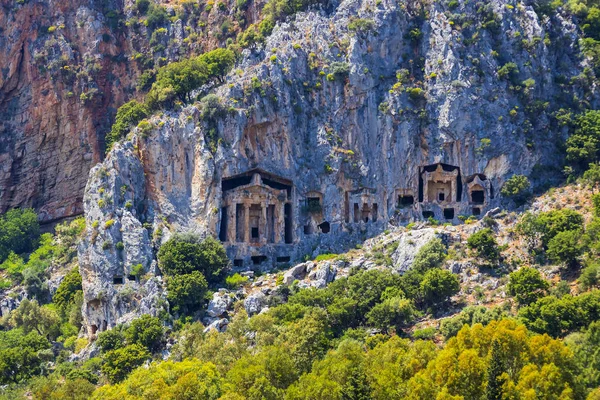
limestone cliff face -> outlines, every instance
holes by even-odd
[[[91,172],[84,198],[89,237],[79,250],[86,297],[84,312],[88,326],[113,326],[131,314],[147,309],[119,305],[117,293],[128,290],[129,282],[112,285],[113,277],[126,276],[134,264],[141,263],[147,272],[154,273],[153,251],[176,230],[221,236],[236,268],[261,268],[327,250],[337,252],[392,225],[430,217],[458,223],[458,215],[480,214],[501,204],[500,187],[513,174],[526,174],[537,185],[558,175],[561,157],[558,146],[566,133],[553,116],[566,101],[591,95],[572,78],[581,73],[586,63],[578,58],[576,26],[559,16],[542,21],[526,3],[501,0],[463,4],[451,10],[442,1],[422,6],[417,2],[345,0],[330,14],[311,12],[299,14],[294,21],[277,26],[263,47],[247,51],[224,85],[215,91],[223,103],[221,112],[203,102],[150,117],[151,131],[134,131],[129,141],[115,147],[106,161]],[[116,222],[105,229],[107,220]]]
[[[224,20],[233,18],[235,1],[222,1],[225,10],[213,9],[196,10],[194,14],[172,6],[167,7],[167,18],[159,28],[150,29],[143,25],[143,17],[134,12],[134,1],[107,0],[103,2],[31,0],[20,1],[2,0],[0,4],[0,152],[0,213],[15,207],[35,207],[43,223],[83,213],[83,193],[90,168],[104,158],[104,135],[110,130],[117,108],[135,94],[137,77],[146,69],[221,46],[241,29],[242,24],[230,26],[225,34],[214,34],[222,25]],[[244,24],[254,23],[262,6],[262,1],[250,1],[243,16]],[[175,15],[177,10],[179,18],[172,22],[168,19]]]

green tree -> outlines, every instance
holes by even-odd
[[[0,216],[0,263],[6,259],[11,251],[17,254],[20,254],[33,251],[37,246],[40,235],[40,230],[39,225],[35,211],[31,209],[13,209]]]
[[[530,187],[531,185],[529,180],[526,176],[522,175],[514,175],[506,181],[502,187],[501,192],[502,196],[510,198],[515,201],[516,205],[521,205],[526,201],[530,194]]]
[[[600,164],[596,163],[590,163],[588,170],[584,171],[583,178],[584,180],[592,189],[593,194],[600,183]]]
[[[34,331],[24,334],[21,329],[14,329],[4,332],[0,332],[0,383],[5,384],[18,383],[40,374],[42,370],[42,362],[51,360],[51,352],[49,356],[48,351],[50,344],[48,340]]]
[[[225,76],[233,66],[235,62],[235,56],[234,52],[228,49],[218,48],[200,56],[200,59],[207,64],[209,77],[214,78],[219,82],[222,83]]]
[[[56,291],[53,297],[53,301],[60,311],[63,316],[65,315],[74,301],[76,293],[82,290],[82,279],[80,274],[78,268],[73,268],[70,272],[66,274]]]
[[[114,123],[110,131],[105,138],[105,146],[107,153],[111,148],[113,143],[114,143],[125,137],[129,131],[150,114],[150,110],[148,106],[135,100],[132,100],[120,106],[117,112]]]
[[[475,252],[476,257],[493,263],[497,262],[500,256],[500,251],[492,230],[489,228],[485,228],[469,236],[467,242],[467,246]]]
[[[430,269],[442,267],[447,255],[447,250],[440,238],[435,238],[420,248],[415,256],[412,269],[422,273]]]
[[[33,331],[51,340],[55,339],[60,333],[60,319],[55,311],[48,307],[40,307],[36,300],[32,300],[24,299],[19,305],[10,315],[10,324],[14,327],[23,329],[23,333],[27,334]]]
[[[119,328],[112,328],[114,329],[107,330],[100,333],[97,338],[96,343],[100,349],[101,352],[104,353],[124,347],[125,343],[125,337]]]
[[[509,282],[507,287],[507,291],[510,295],[514,296],[520,305],[529,305],[545,295],[549,287],[549,283],[543,278],[537,269],[529,267],[524,267],[514,272],[509,275]]]
[[[103,356],[104,362],[101,368],[104,375],[108,378],[111,383],[117,383],[123,380],[135,369],[143,364],[146,360],[150,359],[150,354],[144,346],[139,344],[132,344],[125,347],[109,351]]]
[[[225,251],[221,243],[212,237],[208,237],[201,242],[197,237],[189,235],[176,235],[162,245],[158,253],[159,264],[166,275],[179,275],[188,274],[194,271],[200,271],[205,277],[208,283],[218,282],[226,271],[229,261]]]
[[[503,375],[506,369],[503,360],[503,351],[499,341],[495,339],[492,343],[492,347],[490,356],[490,360],[487,373],[488,379],[486,390],[486,400],[502,400],[502,387],[505,382]]]
[[[576,118],[575,130],[573,134],[568,138],[566,144],[567,160],[582,169],[591,163],[598,162],[598,154],[600,147],[600,111],[596,110],[589,110]]]
[[[152,352],[157,350],[160,346],[163,333],[163,328],[160,320],[156,317],[152,317],[147,314],[145,314],[138,318],[132,321],[129,326],[125,329],[124,334],[126,340],[128,344],[138,344],[143,346]]]
[[[428,305],[433,305],[447,302],[449,298],[459,292],[460,286],[458,277],[447,270],[439,269],[433,269],[426,272],[420,285],[420,291],[424,302]]]
[[[203,274],[198,271],[194,271],[188,274],[169,276],[167,279],[167,298],[171,306],[172,310],[186,314],[192,313],[200,308],[204,304],[208,286]]]
[[[398,296],[386,299],[382,302],[375,305],[367,314],[367,319],[369,324],[377,328],[385,331],[392,327],[399,331],[401,327],[406,325],[414,320],[418,313],[414,306],[412,301]]]
[[[584,250],[584,244],[582,243],[581,236],[582,235],[580,231],[563,231],[554,236],[549,242],[547,253],[551,260],[555,262],[561,262],[570,265],[575,264],[578,258]]]

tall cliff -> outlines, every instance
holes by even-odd
[[[35,207],[42,222],[49,222],[83,213],[83,193],[90,168],[104,158],[104,136],[110,129],[117,108],[136,93],[137,78],[144,71],[171,61],[223,45],[244,27],[258,19],[262,1],[249,2],[241,12],[234,1],[221,2],[222,8],[185,4],[179,8],[157,6],[155,26],[147,23],[148,18],[139,12],[134,1],[107,0],[92,2],[73,0],[58,2],[43,0],[2,0],[0,10],[0,166],[0,213],[15,207]]]
[[[157,313],[163,295],[153,253],[174,231],[189,231],[221,237],[236,268],[265,268],[326,250],[339,251],[382,230],[387,226],[431,217],[457,223],[460,215],[479,215],[501,204],[500,187],[513,174],[527,175],[538,186],[560,175],[561,147],[567,132],[559,121],[564,108],[595,100],[594,88],[586,84],[586,60],[579,55],[577,27],[562,13],[542,18],[526,2],[501,0],[485,2],[434,2],[346,0],[329,11],[309,11],[277,26],[263,45],[245,51],[223,86],[201,101],[157,114],[138,126],[123,143],[115,145],[105,161],[92,169],[83,199],[88,229],[79,254],[85,295],[84,314],[89,333],[110,327],[139,312]],[[141,282],[132,271],[140,263],[149,275]]]

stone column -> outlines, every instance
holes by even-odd
[[[249,220],[250,220],[249,216],[250,205],[246,203],[243,204],[244,210],[244,242],[246,243],[250,243],[250,229]]]
[[[267,243],[268,228],[267,223],[267,204],[263,202],[261,202],[261,214],[259,222],[259,242],[263,245]]]
[[[228,216],[227,237],[227,241],[231,243],[236,243],[236,237],[237,221],[236,214],[237,204],[233,203],[228,206],[227,211]]]
[[[429,181],[429,173],[426,173],[422,175],[424,175],[423,184],[423,203],[428,203],[429,201],[428,183]]]
[[[282,230],[284,225],[283,216],[283,206],[280,202],[276,202],[274,210],[274,242],[279,244],[282,240],[281,230]]]

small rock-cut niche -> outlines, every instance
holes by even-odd
[[[454,217],[455,213],[454,208],[447,208],[443,210],[443,214],[445,219],[450,220],[454,219]]]
[[[118,285],[120,285],[124,283],[124,281],[123,276],[114,276],[113,279],[113,284]]]
[[[234,259],[233,263],[235,267],[243,267],[244,263],[243,259]]]
[[[289,262],[291,259],[291,257],[289,256],[281,256],[276,258],[276,262],[281,263]]]
[[[322,233],[326,234],[330,232],[330,223],[327,221],[325,221],[318,225],[318,227]]]
[[[484,190],[472,190],[471,193],[471,199],[472,203],[477,204],[483,204],[485,200],[485,194]]]
[[[359,205],[358,203],[354,203],[354,209],[353,207],[354,214],[353,212],[354,219],[353,217],[354,223],[359,223]]]
[[[96,334],[98,330],[98,326],[94,324],[92,324],[91,327],[91,332],[92,334]]]
[[[131,274],[128,275],[128,280],[131,281],[136,281],[136,276]]]
[[[414,196],[410,195],[399,195],[398,198],[397,208],[403,208],[412,206],[414,203]]]
[[[259,255],[261,256],[252,256],[251,258],[252,262],[254,265],[258,265],[262,263],[267,260],[267,257],[263,255]]]
[[[430,211],[424,211],[422,212],[423,218],[429,219],[427,218],[433,218],[435,216],[434,212]]]
[[[369,216],[371,212],[371,210],[368,204],[367,203],[363,203],[363,205],[361,213],[361,218],[363,222],[368,223],[369,221]]]
[[[321,198],[319,197],[308,197],[307,196],[305,208],[306,206],[306,211],[311,214],[317,214],[322,212]]]
[[[472,214],[476,216],[482,215],[481,214],[481,209],[478,207],[474,207],[472,210]]]

